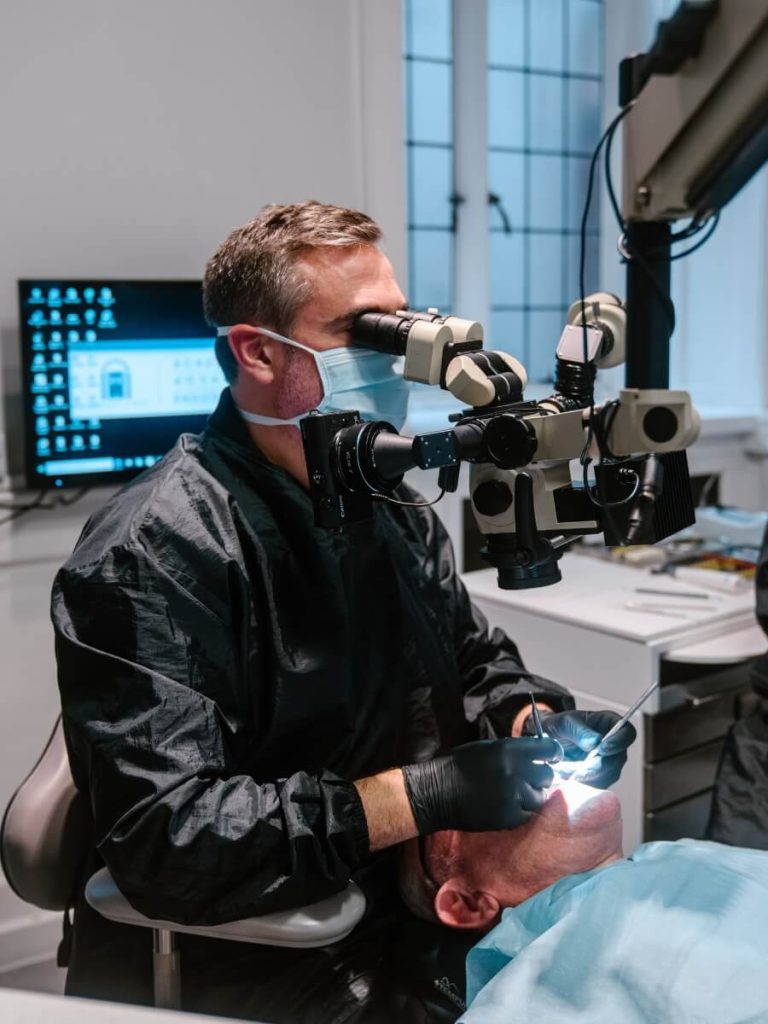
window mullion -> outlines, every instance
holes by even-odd
[[[453,40],[454,68],[453,91],[454,141],[454,193],[463,199],[458,209],[454,247],[454,312],[460,316],[480,321],[487,329],[489,322],[489,269],[487,135],[487,0],[453,0]]]

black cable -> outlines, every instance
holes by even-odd
[[[611,165],[611,146],[618,122],[607,138],[605,152],[605,167],[604,171],[606,179],[606,185],[611,205],[617,222],[622,233],[624,233],[626,226],[621,212],[613,185]]]
[[[615,419],[620,407],[620,402],[617,398],[603,406],[599,413],[593,417],[593,432],[602,458],[608,458],[617,463],[620,458],[611,450],[608,440]]]
[[[642,269],[666,316],[670,329],[674,333],[675,319],[674,305],[645,257],[633,252],[626,242],[626,225],[618,201],[612,180],[611,155],[613,138],[619,123],[632,107],[631,101],[611,122],[595,148],[590,165],[587,192],[581,223],[579,280],[583,337],[583,353],[585,364],[588,357],[588,344],[585,296],[586,228],[594,180],[594,173],[601,146],[605,145],[604,154],[604,171],[610,204],[622,234],[619,243],[619,250],[624,260],[633,260]],[[598,489],[589,487],[588,471],[593,460],[588,454],[594,437],[597,444],[600,465],[608,458],[615,466],[626,460],[616,459],[608,441],[613,422],[618,411],[618,401],[603,408],[599,416],[595,415],[593,394],[591,394],[587,438],[580,457],[582,467],[584,488],[591,502],[603,511],[610,520],[612,509],[629,504],[638,494],[641,484],[640,475],[634,470],[630,470],[635,479],[631,492],[625,499],[606,503],[600,499]],[[694,216],[686,227],[670,235],[669,245],[702,235],[695,244],[681,252],[671,253],[656,262],[670,262],[690,255],[711,238],[719,222],[720,210],[703,222]],[[648,255],[653,262],[655,255],[652,250]]]
[[[613,131],[607,141],[605,151],[605,172],[607,190],[616,221],[623,234],[626,230],[626,223],[623,219],[613,184],[611,166],[611,147],[615,131]],[[686,240],[699,234],[711,223],[711,217],[699,222],[698,217],[693,217],[687,227],[671,234],[669,240],[671,244]]]
[[[604,144],[612,135],[618,125],[632,108],[634,103],[630,103],[619,112],[606,129],[595,147],[590,163],[586,196],[582,216],[580,232],[580,256],[579,279],[581,309],[583,336],[584,362],[588,363],[588,341],[586,319],[585,292],[586,292],[585,279],[586,249],[587,225],[594,183],[595,172],[601,149]]]
[[[596,148],[596,154],[605,140],[605,172],[607,189],[613,211],[618,225],[622,232],[619,250],[624,260],[634,260],[644,272],[665,313],[670,330],[670,334],[674,332],[675,324],[674,306],[662,287],[648,262],[628,247],[625,240],[626,224],[621,213],[613,183],[611,164],[611,150],[614,134],[621,119],[631,108],[631,102],[610,124]],[[695,216],[686,228],[670,236],[670,244],[693,237],[706,228],[710,221],[697,222]],[[715,216],[714,223],[700,242],[681,253],[675,254],[658,261],[663,262],[671,261],[688,255],[709,239],[714,230],[719,216],[719,212]],[[584,284],[580,274],[580,286],[583,301]],[[581,243],[585,249],[585,240]]]
[[[638,264],[644,272],[658,300],[667,319],[671,335],[674,331],[676,320],[674,305],[665,290],[659,282],[651,267],[644,257],[630,249],[624,235],[619,240],[617,247],[624,263],[633,262]],[[657,262],[669,262],[670,256],[663,259],[658,259]]]
[[[620,467],[634,461],[631,456],[620,460],[611,451],[607,441],[607,437],[621,403],[616,399],[608,404],[599,414],[591,416],[585,444],[579,460],[582,467],[582,477],[585,493],[593,505],[601,511],[617,536],[624,537],[623,531],[617,528],[612,513],[614,509],[627,505],[636,498],[640,489],[640,475],[635,469],[627,470],[635,478],[630,494],[626,497],[611,502],[600,499],[597,484],[590,486],[589,477],[589,469],[593,461],[589,454],[593,436],[596,437],[601,466],[608,457],[611,465]],[[609,414],[610,418],[606,424],[602,424],[603,417],[607,420]]]
[[[631,102],[620,111],[608,126],[596,146],[591,159],[585,201],[582,215],[580,233],[580,254],[579,277],[581,315],[583,338],[583,360],[586,367],[588,363],[588,342],[585,292],[586,293],[585,274],[587,226],[594,184],[595,172],[601,149],[604,144],[610,142],[619,123],[628,114],[632,107]],[[590,387],[589,402],[589,412],[587,438],[579,460],[582,467],[585,490],[591,502],[598,507],[602,506],[588,483],[588,471],[592,461],[588,454],[593,438],[597,440],[600,462],[604,459],[603,443],[606,439],[596,419],[594,405],[594,390]],[[619,222],[623,223],[613,187],[611,182],[609,186],[609,195]]]
[[[626,230],[626,223],[623,218],[617,198],[613,182],[611,159],[611,148],[618,121],[617,119],[609,130],[604,152],[604,169],[607,191],[617,224],[623,234]],[[695,215],[686,227],[675,233],[671,234],[670,239],[671,244],[685,240],[698,234],[710,223],[710,218],[700,222]]]
[[[91,489],[91,484],[82,486],[73,496],[67,498],[59,497],[56,504],[62,506],[70,506],[81,500]]]
[[[635,477],[631,492],[625,498],[612,501],[605,501],[600,497],[597,484],[593,487],[589,485],[588,472],[593,460],[588,454],[594,436],[600,455],[599,465],[603,465],[608,460],[612,466],[617,467],[631,463],[635,460],[630,456],[622,458],[616,456],[610,447],[608,440],[613,423],[620,407],[619,399],[606,404],[596,415],[593,411],[588,424],[587,438],[579,460],[582,467],[582,477],[584,490],[591,503],[602,512],[607,522],[615,534],[623,539],[625,536],[623,530],[619,529],[613,516],[613,510],[628,504],[635,499],[640,489],[641,483],[640,475],[633,469],[625,471]]]
[[[658,253],[662,250],[649,250],[648,255],[660,263],[670,262],[688,255],[696,250],[710,238],[716,228],[720,218],[720,210],[702,222],[697,222],[696,228],[690,227],[685,230],[670,236],[670,241],[674,243],[699,236],[704,233],[703,237],[694,245],[683,251],[660,257]],[[631,251],[626,246],[626,239],[622,237],[619,244],[619,251],[624,262],[628,262],[637,257],[632,255]]]
[[[431,501],[417,502],[406,502],[393,498],[388,495],[378,492],[372,492],[371,497],[379,500],[386,501],[399,506],[406,507],[411,507],[415,508],[428,507],[437,503],[443,498],[447,489],[443,487],[437,497]]]
[[[689,238],[694,237],[702,231],[709,225],[711,218],[700,221],[697,217],[693,217],[687,227],[670,235],[670,242],[674,244],[678,241],[686,240]]]
[[[591,460],[588,460],[583,466],[583,479],[584,487],[592,504],[601,509],[613,509],[626,505],[634,499],[639,492],[641,482],[639,474],[634,470],[626,470],[625,473],[631,473],[634,478],[633,490],[627,497],[613,501],[604,501],[598,497],[598,486],[590,487],[588,481],[588,470]]]
[[[634,469],[629,470],[635,478],[634,490],[627,497],[611,502],[604,501],[595,495],[599,494],[597,487],[591,488],[588,483],[588,470],[594,460],[588,454],[593,437],[597,442],[601,465],[607,460],[613,467],[620,467],[635,462],[633,456],[619,457],[611,450],[607,439],[620,406],[619,399],[606,405],[596,414],[590,420],[586,442],[579,461],[582,467],[584,486],[588,496],[594,505],[603,509],[619,507],[628,503],[635,497],[640,485],[639,475]]]
[[[26,502],[22,504],[16,504],[0,503],[0,509],[7,511],[17,512],[21,513],[38,508],[42,508],[49,509],[55,507],[52,505],[44,505],[43,502],[45,497],[48,492],[48,488],[42,488],[39,492],[30,502]]]
[[[670,330],[670,334],[674,332],[676,321],[674,305],[669,297],[661,286],[649,263],[637,253],[632,251],[626,244],[626,238],[621,238],[619,246],[619,250],[625,261],[635,261],[643,270],[665,313]],[[687,237],[692,237],[705,230],[703,237],[694,245],[683,251],[661,258],[657,258],[655,262],[666,263],[686,257],[704,245],[711,237],[719,223],[720,211],[717,211],[713,216],[703,223]],[[684,238],[682,233],[677,240]]]
[[[7,524],[13,520],[18,518],[30,510],[31,509],[18,509],[0,520],[0,526]]]
[[[43,506],[43,500],[48,492],[48,488],[43,488],[32,501],[24,505],[12,506],[8,505],[0,506],[7,510],[10,509],[10,515],[6,516],[0,520],[0,525],[3,525],[32,511],[39,508],[51,508],[54,506]]]
[[[705,224],[709,224],[709,229],[698,242],[682,252],[675,253],[668,258],[670,262],[687,256],[694,252],[706,243],[712,236],[718,225],[720,217],[719,209]]]
[[[587,225],[594,183],[595,172],[601,149],[605,143],[606,173],[606,181],[611,204],[618,222],[623,231],[625,227],[613,185],[610,167],[610,154],[613,137],[619,124],[632,108],[634,101],[626,105],[613,119],[598,142],[591,158],[585,202],[582,216],[580,232],[580,256],[579,279],[583,343],[583,358],[586,365],[588,361],[588,344],[585,294],[586,290],[585,275]],[[672,332],[675,324],[674,308],[671,302],[665,294],[651,268],[645,260],[627,249],[625,254],[636,260],[637,264],[643,269],[665,312]],[[594,392],[590,393],[589,413],[589,423],[590,439],[593,432],[594,408]],[[596,434],[601,460],[606,456],[601,447],[601,437]],[[582,455],[582,460],[586,457],[587,445]]]
[[[10,515],[0,519],[0,526],[18,518],[27,513],[35,510],[52,511],[58,508],[73,505],[92,489],[90,484],[82,487],[69,498],[55,496],[52,502],[45,503],[45,498],[50,492],[50,488],[43,488],[30,502],[19,505],[0,503],[0,510],[9,511]]]

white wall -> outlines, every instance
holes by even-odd
[[[405,280],[405,222],[399,0],[67,0],[4,0],[0,5],[0,327],[11,465],[18,470],[18,343],[15,280],[23,276],[200,277],[206,259],[231,228],[249,219],[265,203],[315,198],[363,208],[380,222],[398,274]],[[52,725],[58,705],[48,604],[52,575],[71,549],[89,508],[83,504],[64,512],[37,513],[0,527],[0,810],[35,760]],[[50,952],[55,925],[47,915],[22,906],[0,883],[0,968]]]
[[[768,260],[768,169],[763,168],[723,210],[714,235],[699,251],[673,265],[672,285],[678,323],[672,343],[671,386],[688,388],[700,407],[727,407],[741,411],[764,411],[768,403],[766,372],[766,343],[768,339]]]
[[[0,225],[0,329],[6,366],[5,392],[19,393],[15,279],[24,276],[200,277],[206,258],[230,229],[252,217],[262,204],[312,198],[364,208],[381,222],[398,271],[405,277],[404,169],[402,152],[399,0],[55,0],[18,0],[0,5]],[[18,403],[8,405],[12,469],[16,466]]]

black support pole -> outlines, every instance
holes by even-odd
[[[667,388],[669,384],[669,343],[673,328],[673,310],[670,293],[670,224],[659,221],[629,221],[626,230],[626,249],[631,257],[627,264],[626,293],[627,322],[626,329],[626,386],[633,388]]]

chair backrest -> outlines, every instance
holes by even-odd
[[[0,830],[0,857],[4,874],[13,891],[23,900],[45,909],[62,910],[70,905],[91,839],[89,816],[85,802],[76,789],[71,774],[60,715],[52,734],[38,762],[17,790],[7,806]]]

